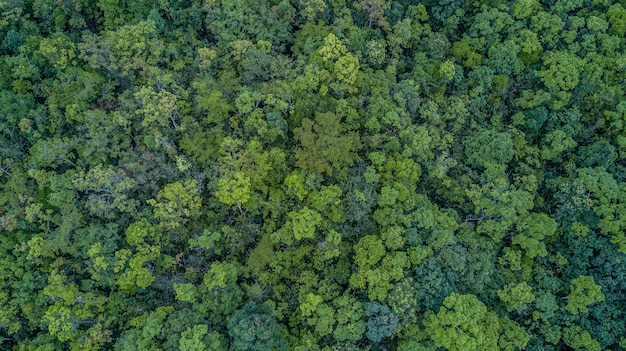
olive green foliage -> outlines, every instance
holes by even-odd
[[[358,134],[354,132],[349,132],[345,133],[338,117],[332,113],[317,113],[314,120],[306,118],[302,120],[302,126],[298,128],[294,129],[294,138],[300,142],[301,147],[295,151],[296,165],[301,168],[308,169],[318,172],[325,172],[330,175],[334,169],[338,169],[344,164],[352,165],[357,154],[353,153],[361,148]]]
[[[626,2],[622,0],[144,0],[0,0],[0,280],[0,340],[2,350],[140,351],[211,350],[322,351],[345,350],[478,350],[626,350]]]

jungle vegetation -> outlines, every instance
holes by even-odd
[[[626,350],[626,0],[0,0],[0,340],[3,350],[226,351],[444,350],[457,351]]]

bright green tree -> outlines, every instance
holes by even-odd
[[[535,299],[532,289],[526,282],[521,282],[523,283],[517,284],[511,283],[506,285],[502,290],[498,290],[497,293],[500,299],[505,303],[506,307],[509,312],[514,311],[519,311],[523,310],[527,308],[528,304],[532,303]]]
[[[579,73],[584,64],[584,60],[581,59],[574,54],[564,51],[553,51],[545,54],[543,61],[543,69],[537,72],[537,75],[541,77],[546,87],[556,91],[560,90],[565,91],[571,90],[577,86],[580,78]]]
[[[599,342],[591,337],[589,332],[576,325],[572,325],[563,329],[563,339],[564,343],[576,351],[599,351],[602,349]]]
[[[322,217],[317,211],[309,209],[308,207],[305,207],[299,211],[291,211],[288,215],[292,222],[293,235],[296,240],[309,239],[315,238],[315,233],[316,227],[320,225],[322,221]]]
[[[453,293],[444,299],[443,305],[437,314],[432,313],[427,316],[424,324],[426,331],[438,347],[444,347],[449,351],[498,350],[499,321],[496,314],[488,310],[486,306],[473,295],[461,295]]]
[[[178,227],[189,219],[194,217],[200,214],[201,200],[199,194],[198,185],[196,180],[188,180],[183,183],[177,181],[166,185],[163,189],[158,192],[156,200],[152,198],[146,202],[154,208],[154,214],[156,218],[160,220],[162,226],[173,229]]]
[[[568,296],[566,310],[576,314],[581,312],[585,313],[589,311],[588,306],[594,303],[604,301],[605,299],[601,286],[597,285],[592,276],[580,276],[580,277],[573,279],[570,286],[570,293]]]
[[[179,343],[180,351],[203,351],[207,350],[216,351],[226,351],[226,346],[221,338],[220,334],[214,331],[209,332],[209,328],[208,325],[200,324],[189,328],[181,334],[181,337]]]
[[[243,172],[237,172],[231,175],[225,175],[221,177],[218,183],[218,190],[215,194],[221,202],[231,206],[236,204],[241,213],[242,210],[242,206],[246,204],[250,198],[250,177],[247,177]]]
[[[462,295],[453,293],[444,300],[443,305],[437,314],[431,313],[427,314],[424,324],[426,331],[438,347],[444,347],[448,350],[468,351],[475,350],[500,350],[499,342],[502,332],[507,333],[503,328],[507,329],[508,322],[502,325],[500,320],[496,314],[488,309],[475,295]],[[512,341],[512,349],[523,349],[528,341],[528,337],[512,338],[508,335],[508,339]],[[526,333],[522,329],[522,334]]]

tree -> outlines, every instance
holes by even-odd
[[[165,258],[161,254],[161,244],[162,233],[160,227],[154,226],[145,220],[141,220],[131,224],[126,230],[126,242],[133,247],[133,250],[127,249],[121,249],[116,251],[114,255],[113,270],[116,278],[115,282],[119,287],[120,290],[130,294],[134,294],[149,287],[156,279],[154,272],[153,263],[162,264]],[[97,258],[102,250],[97,247],[92,247],[90,250],[95,262],[101,265],[106,263],[106,267],[102,267],[96,271],[104,271],[108,266],[107,261],[102,262],[102,258]]]
[[[194,304],[200,313],[209,316],[206,318],[215,325],[224,325],[226,321],[224,316],[231,316],[242,303],[244,295],[242,288],[237,282],[240,274],[241,269],[240,265],[235,262],[216,262],[211,265],[209,270],[204,274],[202,282],[198,287],[187,285],[178,285],[178,292],[182,293],[176,296],[182,299],[193,300],[194,296],[199,300],[199,304]]]
[[[118,351],[221,350],[371,351],[376,350],[543,350],[626,349],[626,259],[626,70],[626,0],[85,0],[0,0],[0,281],[0,341],[3,350],[114,350]]]
[[[361,339],[366,330],[366,323],[362,320],[364,308],[364,304],[349,294],[344,292],[344,294],[333,300],[333,305],[336,309],[336,315],[337,324],[333,332],[334,338],[339,341],[357,341]]]
[[[513,144],[509,136],[504,133],[500,133],[489,130],[482,130],[467,140],[466,147],[466,154],[468,163],[475,166],[484,167],[489,163],[506,164],[511,161],[514,155]]]
[[[357,133],[353,132],[345,132],[339,120],[334,113],[329,112],[325,113],[316,113],[314,121],[307,118],[302,120],[302,126],[294,129],[294,137],[301,145],[295,150],[296,166],[302,168],[331,175],[335,169],[339,168],[346,164],[352,165],[357,157],[356,153],[361,147],[360,139]]]
[[[219,333],[212,331],[210,333],[208,325],[200,324],[189,328],[181,334],[181,337],[179,343],[180,351],[202,351],[206,350],[217,351],[225,351],[226,347]]]
[[[79,172],[73,182],[76,190],[88,194],[88,200],[85,206],[93,213],[105,217],[110,218],[116,214],[110,210],[116,210],[122,212],[133,213],[137,205],[137,201],[129,198],[129,192],[135,189],[136,183],[133,179],[129,178],[125,173],[111,166],[105,167],[100,164],[86,171]]]
[[[540,9],[540,3],[536,0],[520,0],[515,3],[513,10],[513,15],[515,18],[522,19],[530,17],[535,12]]]
[[[610,6],[607,12],[609,22],[611,26],[610,32],[622,38],[626,31],[626,11],[621,4],[616,3]]]
[[[608,168],[618,156],[616,152],[616,148],[606,140],[602,140],[589,145],[590,146],[579,147],[578,152],[578,162],[581,166],[590,168],[595,167]]]
[[[228,333],[231,339],[230,351],[259,351],[286,350],[286,343],[284,337],[281,336],[282,326],[276,321],[272,315],[271,309],[266,305],[258,305],[252,302],[248,302],[244,307],[236,311],[228,323]]]
[[[577,314],[581,312],[586,313],[589,311],[588,306],[594,303],[604,301],[605,297],[600,286],[596,284],[593,277],[589,276],[580,276],[580,277],[573,279],[570,286],[570,293],[568,297],[566,309],[574,314]]]
[[[118,274],[116,283],[121,290],[133,294],[137,292],[137,288],[144,289],[148,288],[156,279],[152,271],[145,267],[148,263],[156,260],[161,254],[159,246],[142,245],[137,248],[137,252],[133,253],[131,250],[125,249],[118,250],[115,254],[114,272]]]
[[[461,295],[453,293],[444,299],[443,305],[437,314],[432,313],[427,316],[424,324],[426,331],[438,347],[444,347],[449,351],[462,350],[468,351],[475,350],[497,350],[497,346],[499,330],[499,321],[497,316],[494,312],[488,311],[487,307],[473,295]]]
[[[545,239],[544,238],[553,236],[557,229],[557,222],[544,213],[532,213],[517,224],[518,235],[513,236],[512,243],[518,245],[525,250],[527,256],[531,258],[540,257],[545,257],[547,254],[546,244],[541,241]]]
[[[143,21],[136,24],[123,26],[114,31],[105,31],[101,37],[89,35],[78,46],[80,53],[79,57],[84,60],[93,68],[103,69],[115,78],[121,80],[124,84],[128,84],[127,77],[134,75],[134,71],[147,65],[154,65],[160,61],[165,48],[162,39],[158,38],[156,24],[152,21]]]
[[[307,317],[307,323],[315,328],[315,336],[322,337],[331,334],[336,323],[335,314],[336,312],[327,304],[323,302],[323,298],[321,296],[310,293],[301,298],[300,309],[303,317]]]
[[[57,34],[51,38],[43,38],[39,44],[39,52],[55,69],[65,69],[68,65],[73,66],[76,64],[75,57],[76,57],[75,46],[67,37],[61,34]]]
[[[148,130],[154,132],[159,130],[158,127],[180,128],[180,113],[178,97],[174,94],[164,89],[159,89],[156,91],[152,86],[143,86],[134,96],[138,101],[141,107],[136,112],[143,117],[142,126]]]
[[[420,307],[414,285],[414,280],[411,278],[405,278],[396,283],[385,302],[398,317],[398,330],[402,331],[409,328],[409,327],[417,322],[418,314]]]
[[[507,318],[500,318],[501,334],[499,339],[498,344],[501,349],[505,351],[512,351],[518,349],[523,350],[527,345],[531,338],[524,328],[515,322]]]
[[[498,290],[497,294],[501,300],[505,303],[506,307],[509,312],[514,311],[519,311],[523,310],[527,308],[528,304],[532,303],[535,299],[535,296],[532,292],[532,288],[525,282],[517,284],[511,283],[506,285],[503,290]]]
[[[364,312],[366,317],[368,317],[366,337],[374,342],[379,343],[382,339],[390,336],[394,334],[398,326],[398,316],[388,307],[375,302],[366,302]]]
[[[541,158],[548,160],[558,160],[562,153],[567,150],[576,147],[577,143],[563,130],[557,130],[548,134],[544,139],[545,145],[541,152]]]
[[[324,186],[318,191],[313,192],[308,197],[311,207],[323,214],[333,222],[343,222],[344,218],[341,207],[340,208],[342,197],[342,190],[336,184],[331,186]]]
[[[360,267],[365,267],[363,268],[371,267],[378,263],[385,255],[385,249],[381,239],[377,237],[372,235],[368,235],[360,239],[358,243],[354,246],[355,253],[354,262]]]
[[[358,270],[350,276],[349,282],[351,287],[363,289],[367,286],[369,299],[372,301],[376,300],[383,301],[386,299],[389,290],[393,288],[392,282],[400,280],[403,276],[403,269],[408,263],[408,257],[404,251],[398,251],[387,254],[381,239],[373,235],[368,235],[360,239],[355,246],[355,251],[354,262],[358,265]]]
[[[390,4],[385,0],[360,0],[353,5],[358,10],[366,14],[368,18],[368,24],[370,28],[374,24],[386,29],[389,28],[389,24],[385,16],[384,12],[390,8]]]
[[[453,292],[444,300],[443,305],[437,314],[431,312],[427,314],[424,322],[425,330],[438,347],[444,347],[448,350],[499,350],[499,343],[509,339],[510,346],[504,345],[504,349],[524,349],[529,339],[525,331],[513,322],[508,320],[501,321],[495,313],[491,311],[474,295],[462,295]],[[506,339],[501,338],[503,332]],[[512,336],[520,333],[520,336]]]
[[[106,330],[109,323],[106,319],[106,314],[103,313],[106,300],[103,296],[99,296],[93,292],[81,291],[75,283],[67,283],[67,277],[55,270],[50,273],[48,284],[43,290],[43,294],[54,302],[46,308],[42,316],[43,325],[47,327],[49,333],[62,342],[70,341],[73,349],[81,348],[87,350],[97,350],[108,341],[111,332]],[[83,322],[93,325],[86,330],[79,327]],[[103,337],[99,338],[95,333],[99,333]]]
[[[467,190],[467,194],[474,205],[474,215],[465,218],[471,220],[478,222],[476,229],[477,232],[486,234],[496,242],[500,241],[507,235],[507,229],[517,221],[518,217],[525,217],[533,207],[534,193],[516,188],[511,185],[504,174],[504,166],[488,163],[488,167],[483,175],[486,179],[482,180],[483,186],[473,185],[471,190]]]
[[[216,35],[218,47],[223,49],[235,40],[248,40],[255,43],[261,40],[273,43],[277,51],[283,50],[293,41],[289,18],[295,15],[294,10],[291,6],[286,7],[267,2],[257,3],[248,0],[226,1],[217,1],[207,3],[206,10],[211,9],[206,20],[208,29]]]
[[[166,319],[175,309],[171,306],[164,306],[156,308],[153,312],[147,312],[139,316],[133,320],[132,327],[127,329],[116,341],[114,348],[117,351],[127,350],[132,351],[138,351],[142,350],[151,351],[159,351],[160,342],[164,337],[163,333]]]
[[[576,351],[599,351],[602,349],[598,341],[594,340],[588,332],[577,325],[574,325],[564,328],[563,333],[563,339],[564,343]]]
[[[186,283],[177,283],[173,285],[173,287],[176,293],[176,299],[179,301],[194,303],[197,301],[197,291],[196,287],[192,284]]]
[[[71,139],[55,137],[51,139],[42,139],[30,148],[31,160],[34,166],[42,168],[51,167],[55,168],[64,164],[76,167],[76,163],[72,160],[76,157],[72,151],[73,147]]]
[[[178,227],[182,224],[186,222],[188,218],[192,218],[200,214],[201,200],[199,195],[198,184],[196,180],[188,180],[183,183],[177,181],[166,185],[163,189],[158,192],[156,200],[152,198],[146,202],[154,208],[154,216],[160,220],[161,225],[167,228],[173,229]]]
[[[296,240],[309,239],[315,238],[315,233],[316,227],[320,225],[322,221],[322,218],[319,213],[314,210],[309,209],[308,207],[305,207],[298,212],[294,211],[290,212],[288,215],[292,222],[293,235]]]
[[[557,51],[545,53],[543,61],[543,69],[537,72],[537,75],[541,77],[546,87],[554,91],[562,90],[563,91],[568,91],[573,89],[579,84],[579,73],[584,64],[584,60],[571,53],[562,51]]]
[[[236,204],[241,213],[242,210],[242,206],[246,204],[250,197],[250,177],[246,177],[244,173],[240,172],[237,172],[231,175],[225,175],[221,177],[218,183],[218,190],[216,195],[221,202],[231,206]]]
[[[300,6],[301,4],[302,9],[301,11],[306,18],[308,22],[313,23],[316,17],[322,13],[323,13],[327,6],[324,0],[299,0]]]

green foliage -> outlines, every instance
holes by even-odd
[[[198,187],[196,180],[188,180],[183,183],[179,182],[168,184],[157,194],[157,199],[151,199],[146,202],[154,208],[154,216],[159,219],[162,226],[172,229],[177,228],[189,218],[196,216],[200,213],[199,210],[201,206],[201,199],[198,193]]]
[[[414,283],[413,279],[410,278],[404,279],[395,284],[386,301],[393,312],[398,318],[398,329],[403,330],[411,325],[415,324],[420,307],[418,301],[415,290],[413,285]]]
[[[297,212],[293,211],[288,215],[292,221],[293,233],[295,239],[298,240],[307,239],[305,238],[311,239],[315,238],[315,231],[316,227],[321,223],[322,219],[320,215],[316,211],[312,210],[305,206],[303,209]]]
[[[466,144],[466,154],[469,164],[480,167],[486,167],[488,163],[508,164],[514,156],[513,144],[509,136],[503,133],[498,133],[488,130],[486,130],[475,134]]]
[[[215,332],[208,332],[209,329],[207,325],[196,325],[189,328],[181,334],[179,345],[181,351],[193,351],[212,350],[216,351],[227,350],[219,333]]]
[[[537,72],[537,75],[541,77],[546,87],[552,90],[556,90],[559,89],[565,91],[571,90],[577,86],[579,82],[579,72],[585,62],[575,55],[567,52],[549,52],[544,55],[543,70]]]
[[[518,350],[523,350],[531,339],[531,337],[522,326],[511,320],[507,318],[502,318],[500,321],[501,330],[501,334],[498,342],[498,346],[503,350],[509,351]]]
[[[626,311],[623,294],[626,289],[626,89],[626,3],[622,0],[426,0],[414,4],[406,0],[194,0],[190,1],[68,0],[0,1],[0,279],[0,340],[5,350],[361,350],[616,350],[626,348]]]
[[[241,270],[238,265],[230,262],[220,263],[215,261],[210,267],[203,276],[202,283],[197,289],[197,294],[192,287],[188,285],[178,286],[178,290],[184,294],[179,297],[191,299],[197,297],[200,302],[196,307],[203,313],[210,315],[209,320],[216,324],[224,322],[224,316],[231,315],[242,303],[244,293],[242,289],[237,283]]]
[[[398,317],[391,311],[389,307],[380,304],[376,302],[369,302],[365,304],[365,315],[368,319],[367,325],[368,329],[366,335],[370,340],[378,343],[384,338],[388,337],[394,334],[398,325]]]
[[[547,249],[545,243],[541,242],[544,238],[553,236],[557,229],[558,223],[545,214],[532,213],[518,224],[518,232],[520,233],[512,238],[512,243],[520,246],[525,252],[527,256],[531,258],[540,257],[545,257],[547,254]]]
[[[148,288],[156,279],[152,272],[146,266],[147,263],[155,260],[160,256],[160,247],[143,245],[138,248],[138,251],[134,254],[129,250],[124,249],[120,250],[115,253],[115,265],[114,272],[120,274],[116,282],[121,290],[131,293],[136,292],[137,288]]]
[[[116,171],[113,167],[104,168],[101,164],[95,167],[86,172],[81,172],[76,178],[73,183],[77,191],[88,193],[87,207],[92,213],[106,217],[111,217],[115,213],[111,210],[116,210],[122,212],[134,212],[137,205],[136,200],[130,199],[128,193],[136,187],[136,182],[119,170]]]
[[[519,311],[523,310],[527,308],[528,304],[532,303],[535,299],[535,296],[532,292],[532,288],[525,282],[518,284],[514,284],[512,283],[505,286],[504,289],[500,290],[497,292],[500,299],[504,302],[506,306],[508,311]]]
[[[444,347],[448,350],[496,350],[498,341],[499,325],[498,317],[494,312],[488,311],[487,307],[473,295],[461,295],[453,293],[444,299],[443,305],[437,314],[430,313],[424,323],[426,331],[438,347]]]
[[[594,303],[604,301],[605,297],[600,286],[595,283],[593,277],[589,276],[581,276],[571,281],[570,289],[570,293],[568,297],[566,309],[572,313],[577,314],[581,312],[585,313],[589,311],[588,306]]]
[[[355,298],[347,294],[345,294],[335,299],[333,303],[337,311],[336,316],[337,324],[333,332],[334,338],[339,341],[357,341],[361,339],[366,330],[366,324],[362,319],[364,307],[363,303]]]
[[[100,37],[88,36],[84,43],[79,44],[78,47],[81,52],[80,57],[88,63],[91,67],[103,69],[112,74],[115,78],[127,76],[135,70],[148,65],[154,65],[159,62],[164,51],[164,45],[162,40],[156,37],[157,31],[156,24],[152,21],[143,21],[133,25],[125,25],[114,31],[107,31]]]
[[[577,146],[576,142],[568,135],[564,131],[560,130],[556,130],[545,137],[545,148],[541,151],[541,155],[543,159],[549,160],[553,160],[557,159],[563,152],[576,146]]]
[[[381,260],[385,255],[385,249],[381,240],[375,236],[369,235],[362,238],[355,246],[355,252],[356,254],[354,259],[358,266],[363,267],[369,267],[373,266]]]
[[[358,134],[353,132],[345,132],[339,120],[334,114],[330,113],[317,113],[314,121],[307,118],[302,120],[302,127],[294,129],[294,138],[299,141],[301,146],[295,151],[296,161],[296,166],[318,172],[324,172],[331,176],[333,169],[336,169],[345,164],[353,164],[356,155],[355,152],[362,148]]]
[[[130,323],[130,328],[118,339],[115,345],[115,350],[158,350],[159,346],[158,341],[163,337],[164,325],[167,318],[175,309],[171,306],[157,307],[154,312],[147,312],[133,319]]]
[[[497,350],[502,349],[507,350],[524,349],[529,339],[527,333],[516,323],[506,319],[500,320],[494,312],[488,310],[486,306],[473,295],[461,295],[453,293],[444,300],[443,305],[437,314],[432,313],[428,314],[424,323],[426,331],[438,347],[444,347],[449,350]]]
[[[218,191],[216,195],[221,202],[228,205],[232,205],[237,204],[240,208],[250,199],[250,178],[245,176],[242,172],[238,172],[229,177],[221,178],[218,184]]]
[[[590,336],[589,332],[584,330],[580,326],[575,325],[568,327],[564,328],[563,333],[563,340],[568,346],[577,351],[580,350],[597,351],[601,350],[600,344]]]
[[[315,327],[315,333],[321,337],[331,334],[336,321],[335,316],[335,312],[331,307],[324,303],[322,298],[320,296],[312,294],[307,294],[300,304],[300,308],[303,316],[308,317],[307,322],[310,325]]]
[[[196,302],[197,298],[196,297],[197,291],[194,285],[186,283],[180,284],[174,284],[173,287],[176,293],[176,299],[180,301],[188,302],[192,303]]]
[[[136,113],[144,117],[141,125],[149,130],[158,130],[155,126],[179,128],[179,117],[180,113],[177,105],[178,101],[177,96],[166,90],[155,91],[151,86],[146,87],[144,86],[133,96],[137,99],[141,107]]]
[[[265,305],[259,305],[252,303],[248,303],[242,308],[236,311],[228,323],[228,332],[231,339],[230,350],[238,351],[241,350],[266,351],[277,350],[286,350],[286,344],[281,335],[281,327],[276,321],[272,315],[269,307]]]

